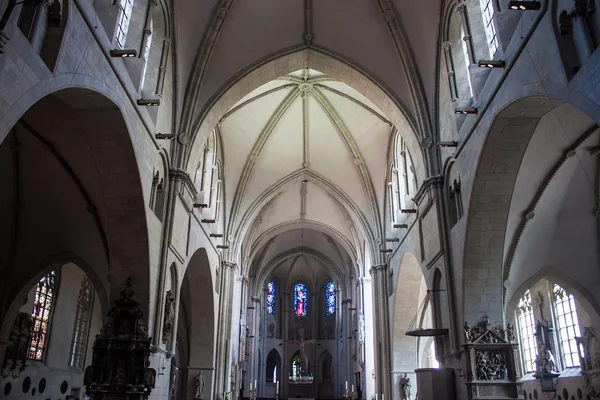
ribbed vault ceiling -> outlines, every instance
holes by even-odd
[[[304,69],[279,78],[256,89],[243,98],[226,113],[218,125],[223,145],[228,232],[236,237],[243,237],[246,257],[271,238],[287,230],[303,226],[312,228],[311,232],[322,232],[332,237],[350,254],[357,256],[368,238],[380,237],[385,188],[386,164],[390,136],[394,129],[382,111],[365,97],[347,85],[314,70]]]

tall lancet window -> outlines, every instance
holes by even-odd
[[[276,287],[274,282],[270,281],[267,286],[266,303],[266,310],[267,314],[274,315],[275,313],[275,305]]]
[[[555,309],[557,321],[558,334],[563,354],[564,368],[578,367],[580,364],[576,340],[575,338],[581,336],[575,303],[575,299],[573,295],[567,293],[563,288],[558,285],[554,284],[553,289],[555,304]]]
[[[89,317],[92,309],[93,297],[93,287],[87,275],[84,275],[79,292],[71,345],[71,350],[69,360],[69,365],[74,367],[81,368],[83,367],[84,350],[86,346],[87,339],[88,325]]]
[[[537,349],[535,341],[535,324],[533,310],[532,300],[530,291],[528,290],[520,300],[518,305],[517,314],[518,318],[517,319],[519,330],[522,353],[523,369],[525,373],[535,371],[535,362],[537,355]]]
[[[52,308],[57,282],[56,271],[51,271],[48,275],[44,276],[37,284],[32,311],[32,315],[34,322],[34,327],[31,339],[28,356],[29,359],[41,361],[47,344],[47,338],[50,322]]]
[[[307,304],[307,290],[306,286],[302,283],[297,283],[294,287],[294,315],[297,317],[302,317],[306,316]]]
[[[116,33],[115,38],[120,47],[122,48],[125,46],[125,42],[128,30],[132,12],[133,6],[133,0],[119,0],[119,14]]]
[[[326,283],[325,297],[325,301],[326,309],[325,311],[327,316],[334,315],[336,310],[336,290],[335,283],[332,281]]]

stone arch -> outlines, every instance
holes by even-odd
[[[180,302],[178,327],[179,335],[186,344],[182,346],[187,352],[187,365],[180,366],[182,373],[182,378],[187,398],[193,398],[196,390],[195,381],[197,374],[201,371],[205,379],[205,387],[204,392],[207,397],[211,398],[214,390],[214,375],[216,359],[215,342],[216,344],[215,331],[216,327],[214,289],[211,277],[211,267],[206,249],[200,248],[191,257],[184,275],[180,293]]]
[[[99,92],[81,88],[68,88],[47,94],[32,105],[22,105],[25,96],[16,104],[27,110],[21,117],[13,116],[13,125],[0,147],[0,162],[7,173],[3,178],[13,181],[4,185],[11,188],[0,209],[10,223],[4,226],[0,234],[6,246],[1,251],[9,256],[3,272],[12,274],[17,281],[27,282],[37,276],[47,260],[62,254],[72,254],[82,261],[77,265],[88,265],[93,273],[86,271],[90,277],[98,276],[96,287],[100,281],[111,299],[118,298],[127,278],[132,276],[134,295],[146,317],[148,313],[150,282],[150,267],[145,208],[139,172],[128,128],[120,109],[114,102]],[[23,203],[16,213],[6,207],[11,203]],[[37,165],[35,170],[26,165]]]
[[[23,304],[23,300],[40,279],[51,271],[60,269],[62,266],[70,263],[76,265],[90,280],[98,297],[101,313],[101,317],[103,320],[109,309],[108,284],[89,264],[72,252],[66,251],[48,258],[41,263],[37,271],[34,275],[27,277],[22,280],[11,282],[15,290],[5,293],[8,297],[4,295],[0,298],[2,306],[3,315],[0,319],[0,341],[7,342],[9,339],[11,328],[16,316]],[[0,355],[3,359],[5,348],[0,348]],[[93,340],[93,336],[96,332],[90,332],[90,340]]]
[[[415,318],[420,318],[419,312],[425,297],[427,288],[420,264],[414,254],[405,251],[395,274],[396,280],[393,302],[392,337],[392,368],[394,372],[392,386],[395,398],[400,398],[399,385],[400,373],[407,373],[411,374],[414,369],[418,367],[417,352],[417,339],[406,335],[411,322],[415,322]],[[419,327],[416,324],[413,328]]]
[[[316,374],[317,378],[317,391],[316,395],[320,398],[333,398],[336,387],[335,389],[334,383],[336,379],[335,360],[330,352],[326,348],[320,355],[316,364],[317,368]]]
[[[510,320],[516,309],[520,298],[524,295],[526,291],[541,279],[545,279],[551,282],[559,285],[570,293],[574,294],[577,302],[581,304],[590,317],[592,322],[596,327],[600,327],[600,307],[590,292],[577,281],[564,272],[553,268],[547,268],[532,276],[524,282],[519,287],[507,301],[506,306],[506,310],[507,320]]]
[[[415,159],[415,168],[420,181],[426,177],[425,157],[419,141],[418,123],[408,107],[392,94],[384,85],[348,63],[323,52],[313,48],[309,49],[305,48],[264,60],[260,64],[251,65],[223,87],[209,101],[193,124],[190,130],[193,134],[192,143],[187,154],[186,167],[190,175],[194,173],[193,169],[200,155],[202,143],[226,112],[248,93],[260,86],[283,75],[304,68],[311,68],[335,77],[352,87],[357,86],[349,76],[360,76],[365,82],[364,87],[355,88],[382,110],[399,131],[412,133],[405,136],[410,140],[409,146]],[[343,75],[338,71],[350,70],[353,74]]]
[[[519,170],[530,141],[542,117],[564,104],[546,95],[537,95],[517,99],[500,110],[493,120],[482,151],[471,189],[465,246],[463,282],[464,297],[463,310],[465,320],[475,324],[486,312],[492,321],[500,324],[504,321],[503,306],[505,281],[512,258],[506,254],[507,245],[512,239],[507,227],[511,205],[515,200],[514,192]],[[493,200],[496,204],[491,208],[487,200]]]
[[[277,349],[274,348],[270,350],[267,356],[265,364],[265,382],[271,383],[275,383],[283,380],[281,379],[283,368],[281,357]],[[277,381],[272,382],[274,378]]]

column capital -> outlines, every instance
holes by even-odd
[[[234,271],[237,269],[237,264],[233,262],[226,261],[222,261],[222,268],[225,269],[230,269]]]
[[[457,12],[461,14],[467,13],[466,12],[467,6],[466,2],[461,2],[463,3],[458,4],[456,8]]]
[[[385,263],[381,264],[374,265],[372,266],[369,271],[371,275],[373,275],[377,272],[382,271],[386,271],[387,269],[387,264]]]
[[[343,300],[342,299],[342,304],[350,304],[352,303],[352,299],[351,298],[347,298]]]

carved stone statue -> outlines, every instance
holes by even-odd
[[[556,365],[555,360],[549,348],[544,345],[542,353],[538,357],[537,363],[538,371],[543,374],[550,374],[556,372]]]
[[[175,316],[175,296],[173,295],[171,290],[169,290],[166,295],[165,304],[165,310],[163,330],[163,343],[167,343],[171,340],[173,332]]]
[[[205,379],[202,373],[202,371],[201,371],[197,374],[196,379],[196,388],[195,399],[203,399],[203,391],[205,384]]]
[[[400,377],[400,388],[401,400],[410,400],[411,392],[411,387],[410,378],[407,377],[407,373],[406,372],[403,376]]]
[[[465,321],[464,324],[464,330],[465,338],[467,341],[471,341],[472,340],[471,327],[467,321]]]

